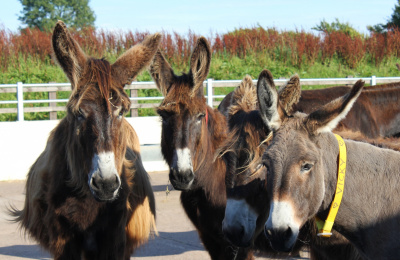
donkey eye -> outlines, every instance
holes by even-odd
[[[124,111],[121,109],[119,113],[118,118],[121,119],[124,114]]]
[[[162,120],[163,125],[164,124],[168,124],[169,121],[172,115],[172,113],[170,113],[163,111],[157,111],[160,116]]]
[[[301,167],[301,173],[304,173],[310,171],[313,166],[313,164],[309,163],[304,163]]]
[[[81,121],[85,119],[85,116],[81,108],[79,108],[78,113],[76,116],[79,121]]]
[[[204,113],[201,113],[197,115],[197,120],[199,121],[203,119],[205,115]]]

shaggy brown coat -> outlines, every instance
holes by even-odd
[[[122,115],[130,109],[130,101],[123,89],[124,85],[132,80],[151,60],[159,45],[161,38],[159,34],[152,35],[139,44],[131,48],[111,65],[107,61],[87,57],[68,31],[64,23],[59,21],[55,27],[52,40],[55,58],[71,82],[72,92],[67,107],[67,115],[50,134],[45,150],[32,166],[27,177],[25,207],[21,210],[13,209],[11,213],[20,224],[22,228],[56,259],[128,259],[135,248],[147,241],[151,231],[155,229],[155,202],[148,176],[141,163],[139,142],[135,131]],[[96,162],[115,165],[116,174],[112,186],[119,185],[110,198],[107,193],[108,183],[99,178],[95,184],[90,177],[90,172],[94,169],[106,170],[96,166]],[[105,162],[97,161],[96,156],[102,153],[113,154],[114,161]]]
[[[226,201],[225,186],[225,165],[222,159],[213,160],[214,153],[225,139],[227,130],[226,119],[222,113],[207,106],[203,91],[203,82],[207,77],[211,60],[211,50],[206,38],[200,37],[192,53],[189,73],[185,73],[179,76],[175,75],[171,67],[160,52],[157,53],[151,66],[150,71],[158,87],[165,97],[159,107],[158,112],[162,119],[162,130],[161,147],[163,155],[170,168],[169,179],[175,188],[181,190],[181,203],[187,215],[196,228],[205,247],[212,259],[252,259],[252,253],[246,248],[241,249],[233,246],[225,239],[222,233],[222,223]],[[222,105],[221,109],[225,109]]]

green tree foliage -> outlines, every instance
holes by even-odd
[[[79,29],[89,26],[94,26],[95,16],[93,11],[89,6],[89,0],[19,0],[23,6],[23,9],[18,19],[24,24],[31,28],[36,27],[43,31],[51,31],[58,20],[64,21],[68,27],[72,27]]]
[[[335,18],[335,21],[331,23],[328,23],[324,18],[320,23],[311,29],[329,34],[336,31],[343,32],[352,37],[353,38],[354,37],[361,36],[359,32],[351,26],[348,22],[344,23],[340,22],[338,18]]]
[[[371,26],[367,26],[367,29],[371,32],[382,33],[386,32],[392,28],[400,28],[400,0],[398,0],[393,10],[393,12],[389,20],[388,19],[386,24],[378,24]]]

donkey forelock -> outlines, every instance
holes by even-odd
[[[110,64],[107,60],[90,58],[87,62],[82,74],[83,76],[80,80],[77,87],[73,89],[70,101],[68,104],[69,109],[73,112],[78,112],[80,106],[84,101],[97,102],[103,101],[106,105],[105,109],[108,114],[112,113],[113,109],[117,108],[122,109],[125,111],[130,107],[130,101],[128,97],[121,86],[119,86],[118,82],[113,81],[113,78]]]
[[[159,106],[157,110],[162,111],[173,112],[179,114],[183,111],[188,111],[190,115],[193,115],[201,112],[205,112],[206,108],[206,100],[204,95],[191,96],[192,90],[191,86],[191,82],[186,74],[176,77],[170,89],[170,91],[166,94],[164,99]]]

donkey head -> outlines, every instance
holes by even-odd
[[[277,103],[275,91],[266,81],[263,88],[259,91],[259,100],[264,121],[274,132],[274,137],[263,156],[263,162],[268,171],[266,185],[270,202],[270,210],[268,219],[265,225],[265,232],[275,250],[282,251],[290,251],[296,240],[301,226],[308,220],[315,216],[323,203],[325,190],[324,176],[330,168],[336,169],[336,163],[338,152],[338,147],[336,139],[330,131],[336,127],[340,120],[344,118],[361,92],[364,82],[358,81],[353,87],[350,93],[331,102],[309,115],[297,113],[292,117],[288,117],[278,112],[273,104]],[[329,161],[325,158],[329,154]]]
[[[84,183],[88,183],[88,188],[96,199],[100,201],[114,200],[117,196],[121,182],[120,178],[127,144],[127,134],[122,129],[123,124],[128,124],[122,116],[130,109],[130,101],[123,88],[125,84],[129,84],[142,68],[149,64],[155,53],[162,37],[157,34],[148,37],[140,44],[133,47],[116,60],[112,65],[104,59],[97,59],[86,56],[68,31],[64,23],[59,20],[54,29],[52,42],[55,58],[71,82],[72,92],[67,106],[68,114],[65,122],[68,122],[68,137],[67,157],[71,174],[69,184],[85,190]]]
[[[267,198],[267,194],[264,181],[265,181],[266,173],[262,163],[262,156],[272,136],[271,130],[263,121],[257,105],[257,92],[256,88],[253,84],[250,77],[246,77],[243,81],[239,88],[236,89],[233,96],[233,104],[230,108],[229,115],[229,133],[225,143],[220,150],[226,163],[226,173],[227,203],[223,225],[223,232],[230,241],[237,246],[246,247],[250,246],[257,235],[261,233],[268,215]],[[276,106],[283,110],[284,113],[290,114],[292,105],[298,101],[300,94],[299,76],[295,75],[279,90],[279,100]],[[275,88],[272,75],[267,69],[260,74],[258,87],[260,87],[262,81],[266,80]],[[286,100],[289,96],[291,100]]]
[[[198,40],[191,57],[189,73],[177,77],[171,67],[163,56],[160,51],[158,51],[150,67],[151,74],[161,92],[165,97],[157,110],[162,119],[162,134],[161,147],[163,155],[170,168],[169,178],[175,189],[182,190],[186,190],[190,188],[194,180],[194,173],[197,161],[195,157],[199,155],[198,145],[207,127],[208,117],[209,112],[205,100],[203,89],[203,82],[206,78],[209,71],[211,59],[211,53],[209,45],[206,39],[201,36]]]

